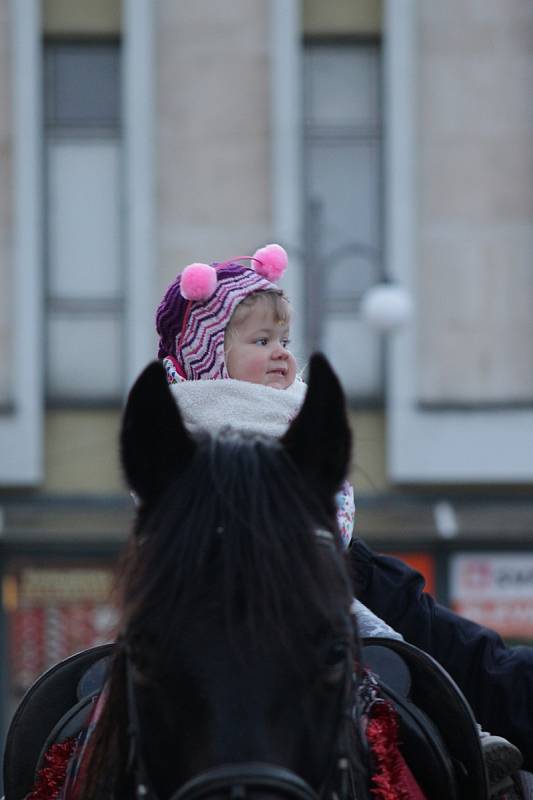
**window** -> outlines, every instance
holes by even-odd
[[[123,382],[123,332],[124,300],[121,213],[120,49],[117,43],[59,42],[47,44],[45,51],[46,287],[46,386],[48,401],[54,403],[104,403],[119,401]]]
[[[383,387],[383,362],[380,336],[359,317],[358,308],[362,294],[371,286],[382,280],[382,252],[380,48],[372,43],[306,44],[304,58],[304,146],[307,314],[306,327],[309,349],[323,349],[335,366],[351,399],[358,403],[374,402],[381,398]]]

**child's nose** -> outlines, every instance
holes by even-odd
[[[287,358],[288,354],[288,352],[286,348],[282,344],[278,342],[275,347],[274,352],[274,357],[283,359]]]

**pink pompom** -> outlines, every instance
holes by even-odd
[[[206,300],[210,298],[216,290],[217,280],[217,273],[215,268],[205,263],[194,263],[187,266],[181,274],[180,291],[184,298],[190,300]]]
[[[285,249],[278,244],[269,244],[257,250],[253,256],[255,269],[257,272],[268,280],[275,282],[281,278],[287,266],[288,261],[288,257]]]

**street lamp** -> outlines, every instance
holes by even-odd
[[[360,310],[362,318],[373,328],[384,333],[390,333],[402,327],[411,319],[413,312],[413,305],[411,296],[404,287],[390,283],[382,283],[369,288],[364,294],[361,300]]]

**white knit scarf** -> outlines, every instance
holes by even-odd
[[[289,424],[296,416],[303,402],[307,387],[303,381],[297,380],[289,387],[283,390],[248,382],[231,379],[209,380],[187,381],[171,384],[170,388],[179,406],[186,427],[193,432],[203,429],[214,435],[224,427],[232,427],[241,431],[257,433],[278,438],[284,434]]]

